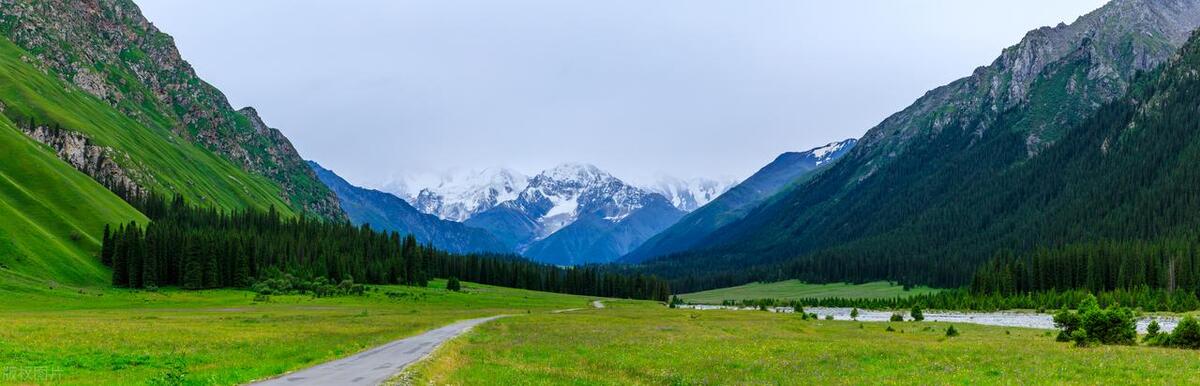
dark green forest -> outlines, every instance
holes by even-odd
[[[100,259],[113,269],[112,284],[119,287],[142,288],[176,286],[186,289],[224,288],[228,287],[247,288],[279,271],[299,278],[316,279],[335,283],[345,281],[372,284],[397,284],[423,286],[433,277],[453,277],[479,283],[534,290],[607,297],[666,300],[671,293],[666,281],[642,274],[623,274],[602,266],[566,268],[534,263],[519,257],[495,255],[454,255],[416,242],[415,237],[376,231],[367,226],[358,227],[345,222],[331,222],[303,216],[286,219],[272,208],[268,211],[241,210],[229,212],[192,206],[179,197],[169,201],[153,194],[129,198],[151,220],[149,224],[124,224],[105,228]]]

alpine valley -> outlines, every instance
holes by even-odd
[[[1200,384],[1200,21],[1200,0],[898,2],[878,0],[835,2],[362,2],[87,0],[0,0],[0,385],[316,385],[1103,384]],[[849,120],[874,110],[908,75],[900,60],[938,74],[866,124]],[[996,59],[943,74],[961,54],[943,42],[990,49]],[[174,39],[145,17],[143,8],[176,34],[197,68],[184,59]],[[431,165],[454,171],[433,177],[401,173]],[[452,168],[470,165],[536,165],[533,170]],[[949,40],[909,39],[932,31]],[[657,165],[678,173],[649,177]],[[1007,40],[982,44],[983,35]]]

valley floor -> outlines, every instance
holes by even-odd
[[[381,286],[364,296],[314,299],[308,296],[272,296],[269,301],[257,301],[251,292],[226,290],[140,292],[67,286],[0,273],[0,384],[72,384],[95,385],[165,384],[239,384],[309,367],[463,320],[501,314],[516,315],[485,323],[445,345],[392,380],[402,384],[743,384],[1032,383],[1186,383],[1199,381],[1179,375],[1200,373],[1197,351],[1141,347],[1102,347],[1082,349],[1054,341],[1053,331],[955,324],[962,336],[945,338],[946,322],[868,322],[803,320],[796,315],[764,312],[669,309],[655,302],[606,300],[597,309],[594,298],[533,292],[465,283],[463,292],[446,291],[442,280],[424,288]]]
[[[945,338],[946,323],[918,322],[878,323],[803,320],[795,315],[763,312],[674,310],[641,302],[605,302],[609,307],[559,315],[540,315],[496,321],[480,327],[470,335],[443,346],[432,359],[411,369],[404,377],[416,384],[592,384],[597,385],[676,384],[981,384],[1005,383],[1080,384],[1133,384],[1196,383],[1200,380],[1180,375],[1200,372],[1197,351],[1141,347],[1099,347],[1082,349],[1054,341],[1052,331],[956,324],[961,336]],[[896,332],[884,331],[891,325]]]
[[[503,314],[534,314],[559,309],[588,307],[592,298],[509,289],[464,283],[464,292],[447,292],[444,281],[431,283],[429,288],[380,286],[363,296],[315,299],[310,296],[272,296],[268,302],[256,302],[252,292],[227,290],[190,292],[171,290],[152,292],[61,287],[52,283],[0,274],[0,380],[0,384],[134,385],[141,384],[240,384],[308,367],[461,320]]]

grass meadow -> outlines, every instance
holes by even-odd
[[[796,315],[751,311],[702,311],[665,308],[640,302],[608,302],[609,307],[558,315],[539,315],[501,320],[481,326],[471,334],[441,347],[434,356],[401,376],[414,384],[628,385],[699,384],[1171,384],[1200,382],[1189,375],[1200,373],[1200,355],[1194,351],[1143,347],[1107,346],[1081,349],[1055,341],[1050,331],[961,324],[955,325],[962,335],[948,339],[944,334],[947,324],[922,322],[875,323],[803,320]]]
[[[317,364],[460,320],[498,314],[536,314],[558,309],[587,307],[591,298],[510,289],[464,283],[464,292],[445,291],[443,281],[436,281],[427,288],[379,286],[364,296],[316,299],[309,296],[272,296],[269,301],[255,301],[253,292],[231,290],[138,292],[121,290],[60,287],[51,290],[44,282],[35,288],[21,278],[0,275],[0,384],[68,384],[91,385],[179,384],[240,384]]]

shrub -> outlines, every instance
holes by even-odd
[[[888,325],[885,330],[887,332],[895,332],[895,329],[890,325]]]
[[[1105,309],[1100,309],[1094,296],[1088,295],[1080,304],[1078,312],[1062,310],[1054,316],[1055,325],[1060,329],[1057,341],[1074,341],[1077,346],[1084,347],[1094,344],[1108,344],[1131,345],[1136,343],[1136,326],[1133,313],[1129,308],[1111,306]]]
[[[924,319],[923,311],[919,305],[914,305],[910,312],[910,315],[914,321],[923,321]]]
[[[819,319],[817,314],[815,313],[810,313],[809,316],[810,319],[815,319],[813,320]]]
[[[450,277],[447,282],[446,288],[451,291],[461,291],[461,284],[459,280],[455,277]],[[672,303],[672,308],[674,307],[674,303]]]
[[[1147,342],[1151,342],[1157,339],[1161,329],[1160,325],[1156,319],[1152,319],[1147,328],[1147,334],[1143,341]]]
[[[902,322],[904,319],[902,315],[898,313],[894,313],[890,318],[890,321],[895,322]]]
[[[1060,329],[1060,332],[1056,339],[1058,342],[1066,342],[1071,341],[1074,332],[1079,329],[1081,322],[1080,318],[1078,314],[1065,309],[1063,309],[1056,314],[1053,318],[1056,328]]]
[[[1200,323],[1193,316],[1187,316],[1179,322],[1175,329],[1166,340],[1166,346],[1194,349],[1200,349]]]
[[[1124,307],[1110,307],[1106,309],[1093,309],[1083,314],[1081,328],[1086,332],[1088,339],[1103,344],[1131,345],[1136,343],[1136,325],[1132,311]]]
[[[959,331],[952,325],[951,325],[946,329],[945,334],[945,336],[950,337],[954,337],[959,336]]]
[[[1070,340],[1074,342],[1077,347],[1087,347],[1090,342],[1088,335],[1085,330],[1081,329],[1077,329],[1070,335]]]
[[[855,320],[856,320],[859,315],[859,311],[858,308],[853,308],[850,313],[850,317]]]
[[[834,320],[834,319],[833,315],[826,315],[825,318],[825,320]]]

